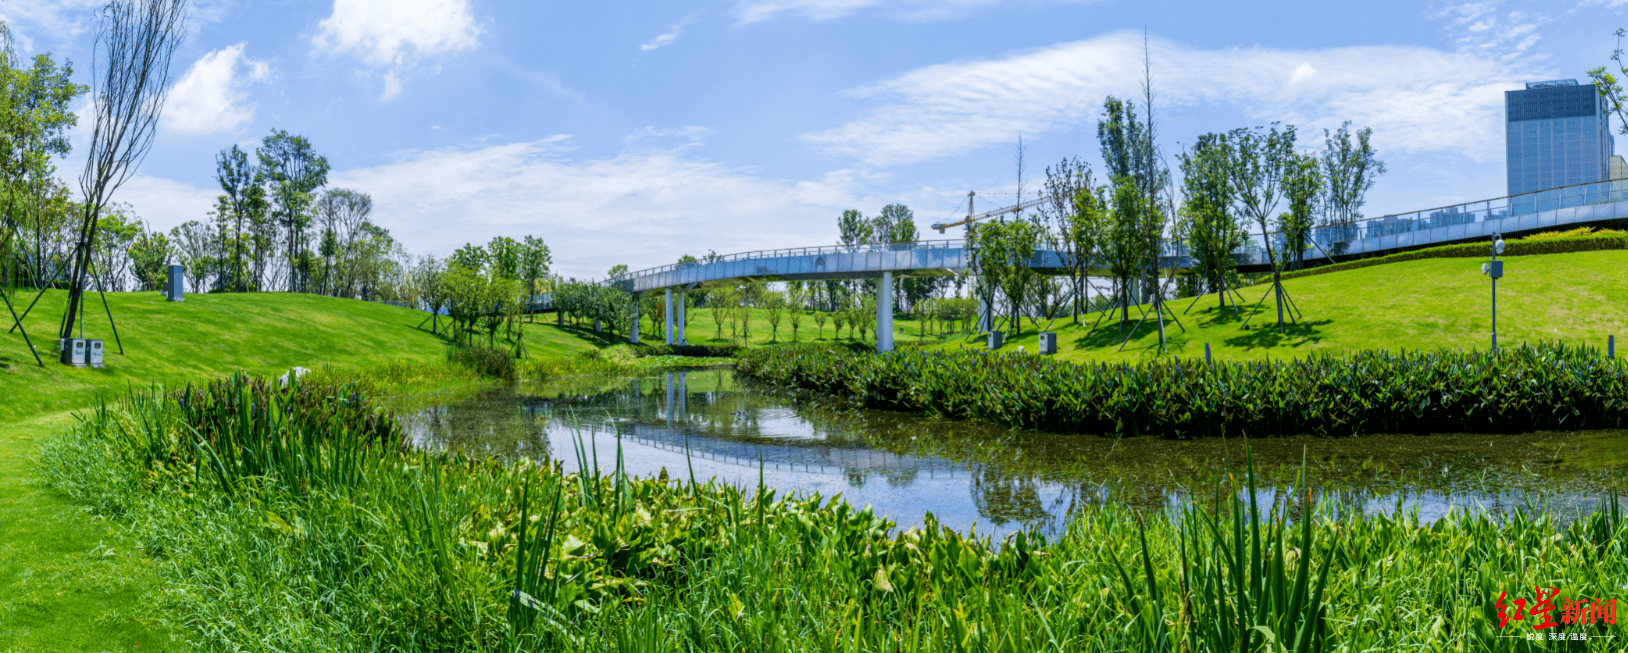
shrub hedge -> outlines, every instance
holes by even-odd
[[[1620,232],[1604,232],[1584,235],[1560,237],[1530,237],[1514,240],[1506,240],[1505,257],[1512,256],[1569,253],[1606,250],[1628,250],[1628,234]],[[1284,280],[1356,269],[1391,263],[1434,258],[1482,258],[1490,256],[1490,244],[1482,242],[1436,247],[1288,272],[1281,275]]]
[[[735,345],[674,345],[639,343],[632,346],[640,356],[676,356],[697,357],[730,358],[737,356],[743,348]]]
[[[1020,354],[944,351],[863,354],[848,350],[805,345],[748,350],[741,355],[736,369],[747,377],[771,384],[853,396],[869,408],[921,411],[950,418],[983,420],[1013,427],[1065,433],[1144,435],[1176,438],[1289,435],[1353,435],[1379,433],[1474,432],[1516,433],[1536,430],[1620,428],[1628,424],[1628,364],[1604,358],[1597,349],[1544,343],[1493,353],[1442,350],[1433,353],[1372,351],[1341,357],[1315,354],[1303,360],[1205,364],[1185,359],[1135,365],[1103,363],[1080,365]]]

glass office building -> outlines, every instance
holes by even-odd
[[[1592,84],[1579,85],[1574,79],[1527,83],[1526,90],[1506,91],[1507,168],[1509,196],[1566,186],[1611,179],[1610,160],[1613,154],[1614,142],[1609,126],[1606,102]]]

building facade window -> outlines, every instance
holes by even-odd
[[[1611,134],[1605,101],[1593,85],[1580,85],[1573,79],[1528,83],[1526,89],[1506,92],[1506,127],[1508,194],[1513,195],[1541,191],[1562,186],[1610,180],[1609,162],[1614,152],[1614,141]]]

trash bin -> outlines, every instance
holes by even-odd
[[[166,293],[168,301],[177,302],[184,301],[184,289],[183,285],[184,277],[184,267],[179,265],[173,265],[168,267],[168,274],[166,282]]]
[[[73,338],[60,340],[61,352],[61,363],[78,367],[85,367],[87,363],[87,344],[85,339]]]
[[[1042,355],[1053,355],[1057,353],[1057,347],[1056,334],[1053,332],[1041,332],[1039,336],[1038,353]]]
[[[87,350],[88,354],[88,363],[90,367],[97,368],[103,367],[103,340],[99,339],[91,339],[86,341],[88,344]]]
[[[988,338],[988,346],[990,351],[998,350],[1004,343],[1004,331],[990,331]]]

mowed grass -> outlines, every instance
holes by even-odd
[[[0,334],[0,423],[18,418],[86,407],[98,393],[123,393],[128,387],[195,382],[239,370],[254,374],[279,376],[293,366],[359,368],[387,362],[437,362],[445,360],[447,341],[429,330],[415,328],[428,314],[383,304],[292,293],[189,294],[184,302],[169,303],[155,293],[111,293],[107,295],[126,354],[120,355],[105,311],[96,294],[87,301],[86,337],[106,340],[106,368],[74,368],[54,363],[55,333],[67,298],[64,292],[48,291],[24,322],[46,365],[38,366],[19,333]],[[556,328],[546,316],[525,327],[525,339],[532,357],[567,356],[595,348],[595,340]],[[5,315],[0,322],[10,327],[10,315]]]
[[[1299,357],[1315,352],[1334,354],[1369,349],[1407,350],[1450,348],[1486,350],[1490,345],[1492,283],[1480,273],[1481,261],[1473,259],[1423,259],[1285,281],[1284,286],[1301,311],[1302,319],[1278,333],[1273,301],[1269,295],[1245,330],[1241,328],[1250,310],[1270,289],[1269,283],[1241,289],[1248,302],[1237,311],[1218,308],[1216,294],[1204,295],[1186,314],[1193,297],[1167,303],[1181,325],[1166,321],[1169,354],[1161,353],[1150,306],[1131,308],[1131,325],[1147,310],[1150,319],[1133,333],[1112,315],[1097,323],[1100,314],[1091,314],[1076,327],[1071,318],[1059,318],[1052,327],[1059,335],[1059,359],[1078,361],[1139,361],[1164,356],[1202,358],[1207,343],[1217,359],[1240,360]],[[1628,336],[1628,251],[1597,252],[1509,257],[1497,293],[1499,341],[1501,348],[1546,340],[1605,348],[1608,335]],[[1039,328],[1026,318],[1021,336],[1009,339],[1004,350],[1036,352]],[[937,346],[982,347],[984,342],[961,338]]]
[[[1140,361],[1163,356],[1202,357],[1207,342],[1216,358],[1230,360],[1297,357],[1313,352],[1336,353],[1370,349],[1486,349],[1490,343],[1491,288],[1489,279],[1480,273],[1480,259],[1446,258],[1402,262],[1284,281],[1285,287],[1304,317],[1278,334],[1274,307],[1269,296],[1245,330],[1241,328],[1247,315],[1270,289],[1269,283],[1240,289],[1248,304],[1218,310],[1216,294],[1172,300],[1167,306],[1181,326],[1166,319],[1169,353],[1160,353],[1156,323],[1149,321],[1133,332],[1111,316],[1099,321],[1100,312],[1082,316],[1079,326],[1066,314],[1049,325],[1059,336],[1059,359],[1077,361]],[[1612,251],[1506,257],[1505,276],[1498,285],[1500,346],[1545,340],[1604,347],[1608,335],[1628,336],[1628,251]],[[777,332],[771,331],[765,310],[751,309],[749,338],[733,338],[726,318],[720,335],[709,308],[692,308],[686,334],[690,344],[763,344],[793,342],[789,311],[784,312]],[[895,313],[895,346],[901,348],[986,348],[984,335],[968,333],[959,322],[953,335],[938,334],[936,322],[925,329],[916,315]],[[874,343],[875,335],[845,328],[838,332],[829,318],[823,329],[816,327],[811,312],[803,312],[797,342]],[[1021,331],[1007,340],[1002,351],[1037,351],[1038,334],[1047,322],[1023,318]],[[643,319],[645,341],[661,342],[660,326]],[[1132,326],[1150,305],[1130,309]]]
[[[46,364],[38,366],[19,333],[0,332],[0,651],[155,651],[174,646],[153,607],[164,589],[150,559],[72,500],[42,485],[31,467],[40,439],[73,422],[68,412],[89,407],[101,396],[124,396],[130,388],[204,381],[237,370],[276,376],[292,367],[356,369],[393,364],[413,380],[445,378],[446,339],[416,327],[427,314],[388,305],[300,294],[189,295],[185,302],[169,303],[155,293],[111,293],[107,295],[127,354],[120,356],[99,297],[91,296],[85,335],[107,340],[106,368],[73,368],[54,362],[55,336],[66,293],[48,291],[24,322]],[[596,339],[556,328],[546,319],[525,327],[525,341],[533,357],[571,356],[596,347]],[[11,326],[10,314],[0,313],[0,323]]]

